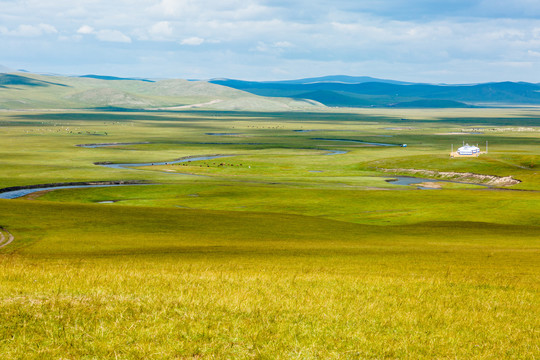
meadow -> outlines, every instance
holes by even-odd
[[[160,359],[215,358],[246,359],[535,359],[540,357],[540,121],[539,109],[439,109],[435,110],[361,109],[326,109],[315,112],[167,111],[102,111],[96,110],[4,111],[0,113],[0,188],[67,182],[141,180],[153,185],[59,190],[35,193],[18,199],[0,201],[0,228],[15,240],[0,250],[0,350],[4,359],[83,358]],[[420,191],[416,185],[399,185],[386,181],[408,173],[389,169],[411,169],[491,175],[521,180],[520,184],[490,186],[478,181],[436,183],[441,189]],[[450,158],[449,153],[465,142],[483,146],[489,141],[489,152],[476,158]],[[159,163],[166,164],[120,168],[104,167],[101,163]],[[191,162],[189,156],[224,156]],[[84,144],[103,144],[97,147],[79,147]]]

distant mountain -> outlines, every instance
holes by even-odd
[[[29,77],[12,74],[0,73],[0,86],[3,87],[21,85],[25,86],[40,87],[44,87],[54,85],[63,86],[67,85],[56,83],[30,78]]]
[[[83,75],[78,77],[85,78],[90,78],[104,80],[129,80],[138,81],[155,82],[152,80],[140,78],[127,78],[111,76],[88,74],[90,75]]]
[[[333,82],[333,83],[356,84],[364,83],[369,82],[380,82],[384,83],[405,85],[414,83],[393,80],[381,79],[371,77],[367,76],[360,76],[334,75],[329,76],[308,78],[293,80],[273,81],[269,81],[265,83],[297,84],[301,84],[324,83]]]
[[[95,75],[74,76],[62,76],[27,73],[0,73],[0,109],[45,109],[52,108],[83,109],[87,108],[102,109],[112,108],[178,110],[195,108],[220,110],[257,111],[282,111],[314,109],[326,106],[337,107],[453,108],[477,106],[526,105],[540,105],[540,84],[521,82],[504,82],[464,85],[443,85],[397,82],[390,80],[365,81],[374,79],[367,77],[332,76],[285,81],[263,82],[226,79],[216,79],[209,81],[192,81],[176,79],[154,80]]]
[[[286,82],[259,82],[224,79],[220,80],[211,80],[212,83],[227,86],[262,96],[303,98],[317,101],[328,106],[347,106],[354,107],[377,106],[397,106],[401,104],[405,106],[428,104],[417,101],[438,100],[429,102],[429,107],[438,107],[447,107],[454,101],[456,106],[461,104],[466,105],[540,105],[540,85],[522,82],[504,82],[467,85],[408,84],[379,81],[353,83],[349,82],[323,81],[310,82],[311,79],[294,80]],[[329,77],[331,81],[342,77]]]
[[[309,110],[324,106],[311,100],[284,98],[271,98],[263,97],[239,90],[202,81],[190,81],[178,79],[151,81],[144,79],[130,79],[93,75],[80,77],[43,75],[28,73],[7,74],[0,72],[0,109],[82,109],[111,110],[118,109],[174,111],[198,108],[202,109],[250,111],[276,111]]]

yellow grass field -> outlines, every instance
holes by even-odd
[[[7,111],[0,114],[0,188],[56,183],[106,181],[142,181],[153,184],[53,190],[15,199],[0,199],[0,353],[2,359],[536,359],[540,358],[540,127],[532,125],[520,130],[520,120],[539,121],[537,109],[382,110],[378,109],[301,112],[278,113],[198,111],[123,112],[119,111]],[[448,153],[450,143],[481,143],[489,140],[489,152],[478,157],[450,159]],[[446,172],[509,177],[520,181],[514,185],[492,184],[464,174],[455,181],[437,175]],[[418,176],[409,186],[387,181],[403,176]],[[428,179],[407,172],[387,169],[417,169],[433,175]],[[211,154],[225,157],[200,160],[189,160]],[[423,183],[436,189],[420,190],[416,184]],[[102,165],[132,164],[121,169]],[[481,134],[466,134],[471,127]],[[102,144],[96,148],[75,145]]]

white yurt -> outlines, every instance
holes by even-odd
[[[458,147],[457,153],[460,155],[476,155],[480,153],[480,151],[479,147],[475,146],[472,146],[468,144],[467,144],[463,146],[459,148]]]

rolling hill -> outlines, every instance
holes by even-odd
[[[193,81],[174,79],[155,81],[144,79],[122,78],[94,75],[78,77],[42,75],[27,73],[0,73],[0,109],[78,109],[109,108],[138,109],[170,109],[203,108],[221,110],[289,111],[309,109],[323,106],[311,100],[298,100],[287,98],[268,98],[240,90],[203,81]]]
[[[464,85],[411,84],[361,77],[347,77],[337,76],[330,77],[306,79],[294,81],[264,82],[245,81],[228,79],[210,80],[211,83],[227,86],[262,96],[302,98],[315,100],[328,106],[337,106],[360,107],[370,106],[385,107],[409,107],[417,105],[421,107],[451,107],[482,106],[527,105],[540,105],[540,85],[522,82],[505,82]]]
[[[274,83],[289,84],[301,84],[324,83],[333,83],[356,84],[370,82],[378,82],[394,84],[399,84],[403,85],[408,84],[412,84],[414,83],[394,80],[383,79],[375,78],[367,76],[358,76],[336,75],[330,75],[321,77],[307,78],[291,80],[276,81],[272,81],[264,82],[270,84]]]
[[[215,79],[208,81],[193,81],[178,79],[155,80],[97,75],[63,76],[1,71],[6,67],[0,67],[0,109],[81,109],[104,108],[174,110],[196,108],[219,110],[278,111],[320,109],[326,106],[335,107],[384,107],[407,108],[456,108],[480,106],[540,106],[540,84],[521,82],[505,82],[462,85],[445,85],[412,83],[361,76],[355,77],[341,75],[293,80],[263,82],[228,79]]]

